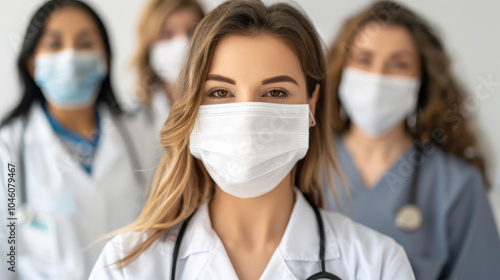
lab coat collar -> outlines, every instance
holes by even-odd
[[[75,171],[78,175],[81,169],[79,164],[65,149],[61,141],[53,130],[46,115],[44,113],[40,102],[38,101],[33,103],[28,116],[25,130],[24,141],[24,148],[28,150],[31,148],[41,154],[44,154],[48,162],[52,163],[49,167],[49,169],[57,171],[53,174],[57,177],[59,182],[61,182],[63,174]],[[46,172],[47,169],[42,170],[39,172]],[[52,188],[55,186],[49,186]]]
[[[284,261],[319,261],[320,240],[318,226],[314,211],[307,201],[302,193],[296,188],[294,188],[296,199],[289,221],[277,250],[279,250]],[[201,205],[186,229],[181,248],[179,250],[179,259],[183,259],[195,254],[204,253],[208,253],[213,250],[219,237],[213,229],[211,223],[208,210],[208,200]],[[325,230],[325,260],[340,258],[340,252],[336,237],[331,224],[327,221],[322,213]],[[164,248],[163,254],[170,255],[173,250],[174,239],[169,246]]]
[[[97,109],[99,112],[101,124],[100,123],[101,131],[100,142],[97,147],[93,162],[93,172],[90,176],[82,169],[79,162],[73,158],[65,148],[58,136],[53,130],[46,115],[43,111],[41,103],[37,101],[32,104],[28,120],[25,135],[25,144],[28,148],[31,145],[36,145],[44,149],[39,151],[46,154],[46,158],[56,167],[58,180],[61,181],[64,175],[69,173],[90,184],[94,180],[107,177],[115,166],[114,164],[122,155],[125,148],[120,146],[123,141],[115,126],[111,113],[107,106],[103,104],[98,104]]]
[[[281,252],[283,257],[286,261],[319,261],[320,241],[319,230],[317,220],[313,209],[307,201],[302,193],[298,188],[294,188],[296,196],[296,201],[289,221],[282,239],[278,248]],[[340,258],[340,250],[333,229],[330,224],[325,218],[325,215],[322,211],[322,218],[325,230],[325,260]]]

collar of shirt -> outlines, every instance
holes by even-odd
[[[91,173],[92,169],[92,165],[93,159],[98,143],[100,136],[100,116],[96,107],[95,114],[95,118],[97,126],[95,132],[94,139],[88,139],[69,130],[64,127],[48,110],[45,103],[41,103],[41,106],[51,126],[55,133],[59,136],[62,143],[66,146],[69,151],[80,163],[87,173]]]
[[[80,143],[93,146],[95,148],[99,139],[100,133],[100,118],[97,108],[95,111],[95,118],[97,127],[96,128],[96,133],[94,139],[89,139],[81,136],[69,130],[62,126],[62,125],[48,110],[45,103],[41,103],[44,112],[48,119],[51,126],[57,134],[71,141],[76,143]]]
[[[309,261],[318,262],[318,273],[319,271],[319,260],[320,240],[318,226],[314,211],[300,191],[295,187],[296,200],[289,221],[281,241],[265,271],[269,270],[276,258],[282,263],[289,261]],[[213,256],[213,251],[220,249],[222,244],[216,233],[212,228],[208,211],[208,200],[199,207],[186,229],[182,244],[179,250],[179,260],[186,259],[193,255],[203,253],[209,253]],[[325,228],[325,260],[337,259],[341,256],[337,239],[330,223],[324,222]],[[171,255],[173,244],[168,244],[171,246],[165,246],[161,252],[165,255]],[[169,243],[176,243],[172,239]]]

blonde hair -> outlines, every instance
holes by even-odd
[[[185,8],[192,8],[199,15],[201,20],[204,16],[204,12],[199,4],[196,0],[152,0],[147,5],[141,16],[138,27],[138,46],[131,62],[132,67],[137,70],[137,84],[133,92],[134,98],[137,98],[145,106],[151,107],[152,89],[162,87],[162,81],[154,72],[149,64],[149,53],[152,46],[158,39],[158,35],[160,31],[161,25],[165,17],[177,10]],[[174,99],[170,92],[166,93],[171,105]]]
[[[266,7],[260,0],[236,0],[225,2],[215,9],[198,25],[188,52],[188,57],[180,76],[176,90],[183,93],[173,106],[164,128],[161,132],[161,143],[165,153],[157,171],[150,196],[140,216],[131,224],[111,234],[133,231],[144,233],[148,231],[152,232],[148,239],[137,245],[131,253],[115,263],[120,267],[127,266],[149,247],[157,238],[187,218],[206,200],[214,193],[214,183],[206,171],[202,163],[190,154],[189,145],[190,135],[195,123],[197,112],[202,100],[201,89],[207,75],[214,50],[218,42],[224,38],[232,35],[249,36],[269,35],[281,40],[291,48],[299,58],[307,83],[307,95],[311,97],[316,85],[320,85],[319,93],[315,115],[316,125],[310,130],[309,149],[305,158],[299,161],[292,172],[294,184],[319,206],[323,208],[323,200],[321,184],[322,171],[326,168],[330,171],[338,171],[338,165],[334,156],[331,120],[330,97],[325,94],[325,63],[323,50],[317,34],[313,26],[305,16],[288,4],[280,3]],[[329,173],[328,182],[333,189],[333,174]]]
[[[337,134],[344,134],[350,127],[350,119],[341,114],[341,103],[339,98],[338,89],[343,69],[346,64],[354,38],[367,23],[374,22],[379,23],[379,28],[388,25],[402,26],[407,30],[413,39],[419,52],[422,68],[422,84],[419,95],[416,116],[416,125],[412,127],[406,127],[408,132],[413,138],[424,142],[432,141],[444,151],[454,155],[479,169],[486,183],[487,190],[491,186],[485,172],[486,164],[480,148],[477,143],[476,133],[470,129],[473,127],[467,113],[461,110],[455,110],[455,108],[463,108],[466,96],[465,92],[452,73],[450,60],[439,38],[428,23],[412,11],[396,2],[388,1],[381,1],[375,3],[348,19],[342,27],[329,52],[328,59],[329,84],[327,93],[331,96],[332,106],[332,112],[331,117]],[[472,155],[468,152],[472,150]]]

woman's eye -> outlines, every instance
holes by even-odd
[[[230,96],[230,93],[228,91],[224,90],[213,90],[209,95],[209,97],[216,98],[225,98]]]
[[[59,49],[61,47],[59,42],[55,41],[51,42],[48,45],[49,49],[55,50],[53,49]]]
[[[174,34],[172,31],[168,30],[162,30],[160,33],[160,40],[168,40],[172,38]]]
[[[357,60],[357,63],[361,65],[370,65],[370,60],[366,58],[361,58]]]
[[[78,48],[83,49],[87,49],[92,48],[93,45],[92,42],[83,42],[79,44],[78,47]]]
[[[403,62],[394,62],[393,64],[392,62],[392,67],[399,69],[406,69],[408,68],[408,64]]]
[[[268,91],[265,95],[265,96],[275,98],[284,98],[288,96],[288,93],[284,90],[276,89],[274,90]]]

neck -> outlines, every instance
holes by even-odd
[[[56,119],[60,122],[63,127],[73,132],[86,138],[91,139],[95,137],[95,131],[97,128],[97,121],[95,117],[95,106],[91,104],[91,106],[79,109],[72,109],[70,110],[52,106],[50,103],[47,103],[47,109],[50,113]]]
[[[349,131],[344,136],[344,141],[349,152],[356,157],[368,162],[381,161],[391,162],[401,156],[407,149],[413,145],[412,139],[405,131],[404,124],[401,124],[382,136],[378,137],[372,137],[363,132],[360,128],[353,124]]]
[[[243,199],[232,196],[224,192],[218,186],[215,195],[209,205],[209,209],[212,226],[223,242],[225,244],[237,244],[242,245],[253,250],[259,250],[267,246],[271,243],[278,244],[284,233],[292,211],[295,200],[291,176],[287,176],[279,185],[267,194],[254,198]]]

